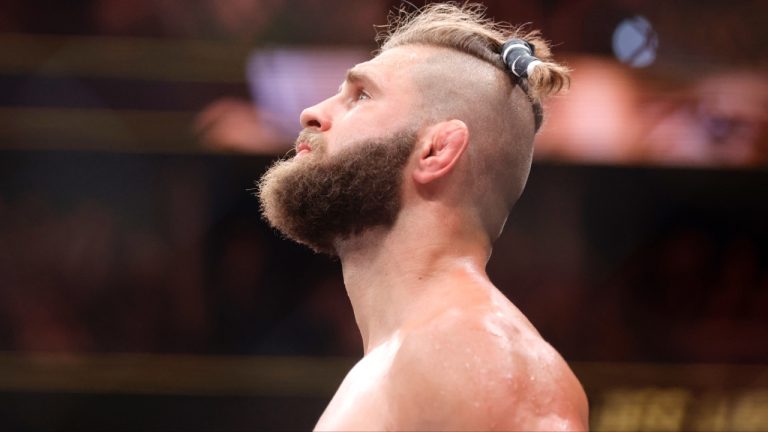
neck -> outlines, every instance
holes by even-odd
[[[412,323],[447,305],[443,300],[460,291],[476,289],[477,283],[455,283],[461,280],[489,281],[484,269],[491,250],[487,235],[479,230],[469,229],[467,222],[448,218],[408,218],[402,214],[391,230],[372,229],[357,237],[341,242],[337,246],[342,265],[344,281],[363,340],[365,353],[396,336],[398,331],[405,329]],[[422,223],[405,222],[404,219],[418,220]]]

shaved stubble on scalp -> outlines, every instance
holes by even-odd
[[[482,5],[470,4],[461,7],[434,3],[413,12],[400,11],[390,18],[390,23],[379,36],[382,52],[404,46],[422,46],[434,48],[434,53],[414,69],[414,79],[420,91],[421,107],[417,109],[426,123],[458,118],[465,122],[469,130],[470,141],[464,194],[472,196],[485,229],[492,241],[499,235],[509,212],[521,194],[528,177],[533,153],[533,137],[543,123],[542,97],[555,94],[569,85],[569,69],[552,61],[548,43],[540,37],[539,32],[492,21],[484,16],[485,9]],[[501,59],[500,48],[510,38],[524,39],[535,47],[536,55],[542,62],[527,79],[518,78],[509,72]]]

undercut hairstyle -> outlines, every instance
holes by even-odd
[[[496,22],[484,16],[486,9],[483,5],[472,3],[460,5],[453,3],[432,3],[414,11],[409,12],[401,9],[390,15],[389,25],[383,26],[377,37],[382,52],[392,48],[412,44],[417,44],[447,48],[463,52],[493,65],[499,69],[505,71],[510,80],[525,92],[532,104],[534,115],[534,130],[538,131],[543,121],[542,98],[555,94],[568,87],[570,83],[568,68],[553,61],[549,43],[542,38],[539,30],[528,30],[523,26],[516,26],[503,22]],[[525,40],[534,47],[535,55],[541,61],[527,78],[519,78],[506,67],[501,55],[501,47],[507,41],[514,38]]]

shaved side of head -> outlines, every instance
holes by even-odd
[[[424,47],[427,57],[413,71],[413,78],[420,93],[420,105],[416,111],[421,113],[420,123],[434,123],[458,118],[466,123],[469,130],[470,142],[467,154],[465,190],[459,192],[482,210],[482,221],[491,238],[495,238],[499,233],[509,211],[523,191],[529,172],[533,153],[534,115],[527,94],[507,78],[505,72],[483,61],[464,53],[440,47]]]
[[[497,238],[512,207],[522,193],[530,171],[533,152],[533,139],[543,120],[541,98],[558,92],[569,85],[569,69],[553,61],[548,44],[537,31],[526,31],[522,28],[495,22],[485,17],[485,7],[477,4],[458,5],[433,3],[413,12],[402,12],[392,17],[390,24],[380,36],[382,52],[406,46],[424,48],[424,59],[414,70],[414,80],[421,93],[421,124],[457,119],[465,123],[469,131],[469,142],[463,174],[465,178],[460,194],[478,210],[480,219],[491,241]],[[501,57],[501,47],[511,38],[523,39],[534,48],[539,64],[528,77],[517,77],[508,70]]]

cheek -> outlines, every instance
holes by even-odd
[[[339,130],[340,134],[358,133],[364,133],[372,129],[385,127],[386,123],[387,113],[381,112],[370,107],[359,106],[352,109],[339,118],[337,126]]]
[[[350,118],[349,121],[339,123],[333,132],[327,136],[327,153],[331,155],[335,154],[356,142],[384,134],[388,129],[385,124],[377,123],[371,123],[366,120],[357,120]]]
[[[391,103],[384,107],[380,106],[374,106],[372,102],[370,106],[359,106],[349,111],[339,119],[336,125],[336,139],[339,147],[348,142],[363,139],[379,138],[413,125],[413,116],[404,103],[400,105]]]

